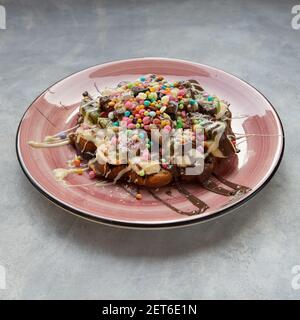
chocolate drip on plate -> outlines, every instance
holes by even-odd
[[[228,196],[232,196],[236,194],[236,191],[234,190],[229,190],[217,185],[210,177],[208,180],[202,182],[201,185],[204,188],[210,191],[221,195]]]
[[[214,173],[213,172],[213,176],[225,185],[237,191],[239,191],[245,194],[251,190],[251,188],[241,185],[239,185],[229,181],[222,177]]]
[[[205,210],[209,208],[208,205],[195,196],[186,189],[178,182],[176,180],[175,185],[178,191],[182,194],[194,205],[199,208],[200,212],[198,213],[201,213],[205,211]]]
[[[181,186],[178,189],[178,185],[176,185],[178,191],[182,194],[194,205],[198,208],[198,210],[194,210],[189,212],[178,209],[165,200],[160,198],[155,192],[150,189],[148,189],[148,191],[154,198],[162,203],[172,210],[180,214],[190,216],[203,213],[208,208],[207,204],[206,204],[192,194]]]
[[[190,216],[202,213],[207,209],[209,208],[208,205],[196,197],[178,183],[173,186],[182,194],[194,205],[198,208],[198,210],[194,210],[189,212],[178,209],[172,205],[167,201],[163,199],[155,192],[151,189],[146,189],[154,198],[162,203],[172,210],[179,214],[186,215]],[[121,185],[123,189],[133,197],[135,198],[136,193],[139,192],[139,188],[138,188],[134,185],[125,185],[122,183]]]

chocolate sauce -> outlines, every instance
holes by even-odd
[[[129,188],[132,186],[127,184],[121,183],[120,182],[120,186],[128,193],[134,198],[136,198],[136,194],[137,194],[139,190],[134,184],[134,188]]]
[[[154,198],[162,203],[172,210],[180,214],[190,216],[200,214],[204,212],[208,207],[206,204],[186,190],[182,188],[181,187],[179,191],[178,186],[177,187],[178,191],[183,194],[184,194],[187,199],[198,208],[198,210],[194,210],[189,212],[178,209],[165,200],[160,198],[155,192],[150,189],[147,190]]]
[[[228,196],[232,196],[236,194],[236,191],[234,190],[229,190],[217,185],[211,178],[210,178],[206,180],[202,182],[201,181],[201,186],[206,189],[210,191],[221,195]]]
[[[191,216],[192,215],[200,214],[207,210],[209,207],[207,204],[192,194],[179,183],[176,173],[175,174],[175,182],[174,187],[183,195],[195,206],[199,209],[198,210],[194,210],[190,212],[183,211],[178,209],[173,206],[167,201],[162,199],[154,192],[150,189],[147,190],[154,198],[162,203],[174,211],[180,214]],[[212,177],[214,177],[222,183],[233,190],[229,190],[220,186],[210,178],[200,184],[202,187],[210,191],[221,195],[228,196],[233,196],[240,192],[244,194],[250,191],[251,189],[245,186],[236,184],[227,180],[224,178],[214,173],[213,172]],[[171,192],[169,190],[167,194]]]
[[[241,185],[239,185],[229,181],[222,177],[214,173],[213,172],[213,176],[225,185],[237,191],[244,193],[244,194],[250,191],[251,189],[251,188]]]
[[[168,196],[172,196],[172,190],[170,189],[165,192]]]

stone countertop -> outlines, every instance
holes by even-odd
[[[0,289],[0,298],[13,299],[139,299],[202,299],[219,298],[265,299],[269,298],[300,299],[300,291],[292,288],[292,267],[300,264],[300,216],[299,159],[300,141],[299,136],[300,30],[293,30],[291,26],[293,1],[241,1],[237,0],[217,1],[155,1],[83,1],[29,1],[1,0],[7,14],[7,30],[0,30],[0,111],[2,156],[0,228],[0,272],[6,269],[6,289]],[[89,222],[68,214],[45,199],[27,180],[20,168],[15,153],[15,135],[20,118],[32,100],[49,85],[69,74],[90,66],[112,60],[146,56],[172,57],[190,60],[221,68],[246,80],[263,92],[275,106],[283,122],[286,135],[286,150],[280,169],[266,188],[239,210],[212,222],[185,228],[160,231],[145,231],[118,229]]]

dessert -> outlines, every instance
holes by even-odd
[[[152,74],[141,77],[135,81],[119,83],[115,88],[106,88],[101,91],[97,88],[99,95],[95,98],[85,91],[80,106],[76,127],[47,138],[42,143],[28,142],[32,147],[54,147],[67,144],[71,144],[76,150],[76,156],[69,164],[71,168],[67,169],[56,169],[55,175],[58,180],[63,180],[68,173],[77,173],[82,174],[86,170],[91,179],[98,179],[115,183],[121,182],[147,188],[154,197],[158,197],[152,190],[169,185],[175,185],[193,204],[199,208],[198,213],[203,211],[208,207],[187,191],[183,185],[186,182],[196,182],[211,191],[228,196],[241,192],[248,192],[248,188],[236,185],[216,175],[215,170],[224,159],[235,155],[239,151],[236,147],[236,138],[231,128],[231,112],[229,108],[229,103],[205,91],[196,80],[183,80],[172,82],[159,75]],[[229,190],[216,185],[211,178],[213,176],[233,190]],[[141,198],[138,191],[136,198]]]

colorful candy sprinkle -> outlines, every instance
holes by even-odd
[[[146,125],[150,123],[151,121],[150,117],[147,116],[143,118],[143,123]]]
[[[145,175],[145,171],[144,170],[140,170],[139,173],[140,176],[144,176]]]
[[[77,158],[73,160],[73,163],[75,167],[80,167],[81,162],[80,159]]]
[[[90,179],[92,179],[96,178],[96,174],[92,169],[90,172],[89,170],[89,174],[88,172]]]
[[[137,193],[135,197],[136,197],[137,200],[141,200],[142,198],[142,194],[138,193]]]
[[[166,95],[162,97],[161,102],[164,104],[168,104],[169,100],[169,96]]]
[[[63,132],[59,134],[59,138],[63,140],[64,139],[66,139],[66,134]]]

